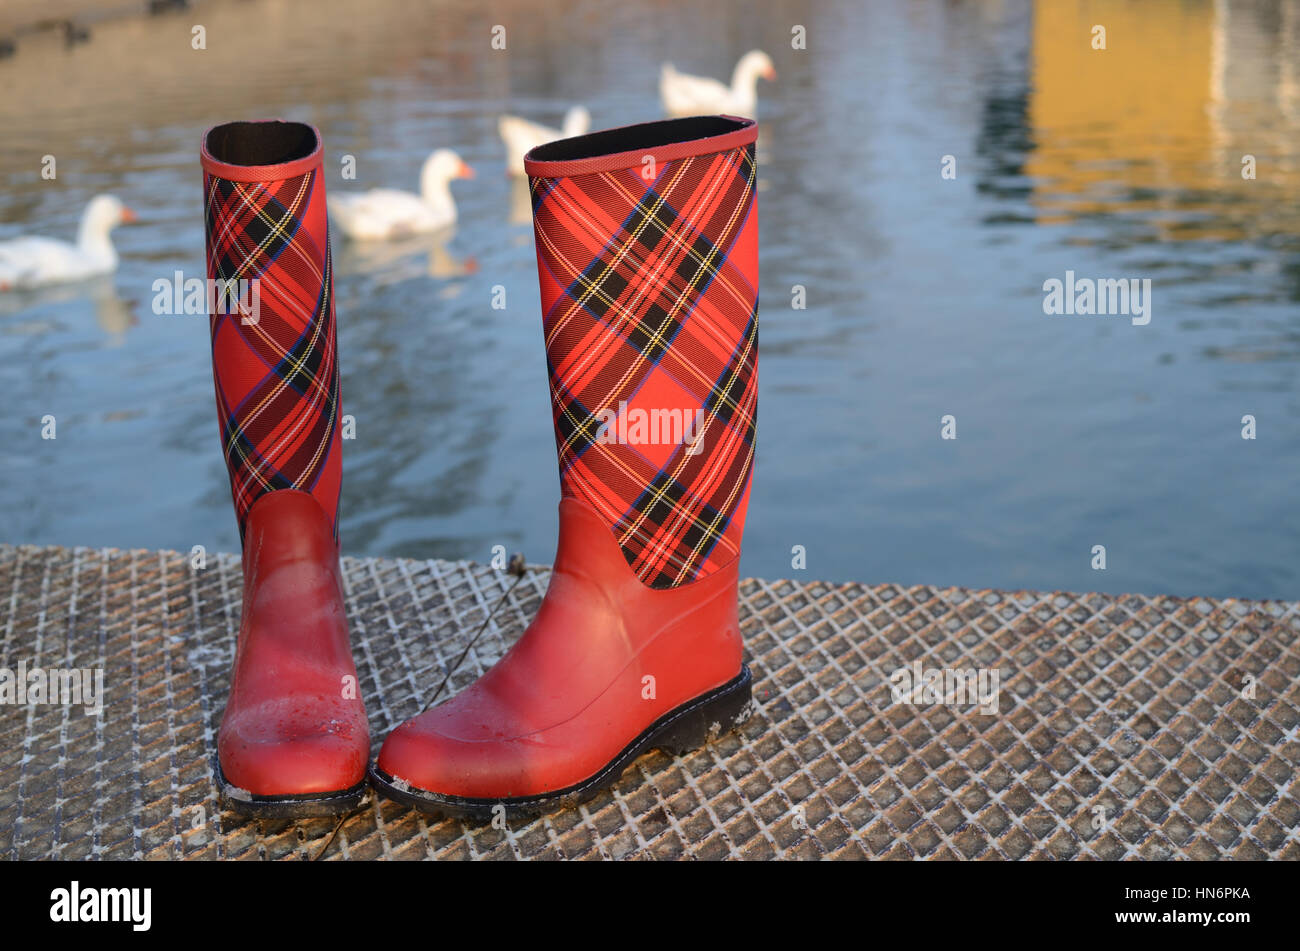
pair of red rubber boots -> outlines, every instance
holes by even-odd
[[[231,689],[218,740],[216,771],[225,801],[243,813],[279,817],[341,814],[358,806],[369,782],[385,795],[434,814],[475,818],[534,814],[590,797],[614,783],[631,760],[654,747],[682,754],[745,720],[752,697],[737,617],[738,563],[752,471],[757,389],[757,231],[753,120],[712,115],[647,123],[556,141],[528,154],[545,344],[562,487],[558,547],[546,596],[526,632],[487,674],[452,698],[393,729],[371,766],[368,722],[350,646],[339,562],[337,513],[341,482],[340,399],[330,247],[320,135],[309,125],[277,121],[228,123],[206,133],[202,149],[214,375],[221,433],[242,540],[244,597]]]

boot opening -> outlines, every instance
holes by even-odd
[[[534,148],[527,157],[536,162],[573,161],[627,152],[657,149],[669,145],[710,138],[738,131],[753,123],[749,120],[737,119],[720,116],[700,116],[657,121],[592,133],[572,138],[559,140]]]
[[[316,151],[319,145],[317,135],[313,127],[302,123],[280,121],[260,122],[238,121],[217,126],[209,132],[206,142],[207,151],[215,161],[234,166],[273,166],[309,157]]]

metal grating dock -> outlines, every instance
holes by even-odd
[[[58,705],[0,705],[0,855],[10,858],[454,859],[459,858],[1300,858],[1300,812],[1295,781],[1300,755],[1300,607],[1297,603],[988,591],[751,580],[742,586],[742,614],[760,711],[742,731],[683,759],[653,753],[635,763],[615,789],[578,808],[505,830],[426,820],[401,805],[372,801],[346,821],[256,822],[220,811],[208,764],[224,702],[240,603],[241,576],[237,558],[217,555],[200,571],[177,553],[0,546],[0,666],[103,667],[108,700],[100,718]],[[376,749],[390,727],[418,710],[512,580],[506,573],[467,563],[345,558],[345,581],[355,652]],[[889,674],[918,660],[927,667],[998,668],[1002,675],[1000,711],[988,716],[969,706],[896,704],[891,697]],[[488,667],[522,630],[545,590],[547,571],[532,568],[503,605],[451,683],[458,690]],[[1247,674],[1255,679],[1254,697],[1242,696]]]

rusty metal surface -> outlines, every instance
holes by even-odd
[[[0,857],[125,858],[351,859],[564,858],[1300,858],[1300,810],[1294,782],[1300,757],[1300,606],[1294,603],[985,591],[750,580],[742,586],[742,614],[759,711],[743,730],[683,759],[654,752],[634,764],[615,788],[584,806],[504,830],[427,820],[392,802],[370,803],[336,830],[334,819],[258,823],[220,811],[208,764],[227,688],[240,602],[239,561],[218,555],[199,571],[175,553],[0,546],[0,667],[103,667],[108,698],[101,717],[59,705],[0,705]],[[512,579],[491,567],[434,561],[345,559],[345,583],[356,658],[376,748],[389,727],[417,712]],[[1000,709],[894,703],[889,676],[919,659],[927,667],[1000,669]],[[546,570],[533,568],[507,599],[451,683],[457,691],[492,664],[522,629],[546,589]]]

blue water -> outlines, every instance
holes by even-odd
[[[455,186],[461,223],[448,241],[337,255],[343,410],[357,418],[357,440],[346,443],[342,535],[347,554],[488,559],[495,544],[545,562],[553,551],[558,487],[540,331],[531,226],[506,175],[494,119],[505,110],[557,124],[569,104],[586,103],[598,128],[656,117],[658,63],[723,77],[750,47],[771,53],[780,78],[760,89],[761,328],[759,445],[743,567],[745,574],[900,583],[1300,598],[1295,476],[1300,469],[1300,115],[1300,13],[1294,4],[1145,3],[1111,4],[1140,25],[1152,76],[1176,67],[1218,78],[1173,126],[1135,133],[1168,114],[1146,94],[1052,98],[1049,65],[1057,47],[1034,3],[600,4],[506,5],[374,3],[365,17],[338,1],[216,0],[203,6],[209,50],[190,51],[187,18],[107,20],[71,50],[37,35],[0,63],[5,135],[0,143],[0,239],[31,232],[70,237],[86,201],[101,190],[118,194],[143,220],[114,234],[123,263],[112,279],[55,293],[0,295],[0,541],[68,545],[233,550],[239,545],[217,436],[205,318],[154,315],[153,280],[204,273],[198,138],[216,120],[273,115],[317,123],[333,170],[345,153],[358,157],[358,180],[327,187],[414,187],[422,158],[436,146],[454,147],[480,174]],[[1044,280],[1078,276],[1152,279],[1152,322],[1043,315]],[[1235,163],[1247,151],[1261,154],[1260,178],[1243,188]],[[489,49],[492,24],[508,25],[509,49]],[[808,50],[790,49],[790,23],[807,26]],[[58,180],[40,180],[41,155],[58,156]],[[941,156],[957,157],[957,178],[940,177]],[[57,439],[40,439],[45,415],[57,418]],[[1256,417],[1257,439],[1240,438],[1245,414]],[[957,439],[941,439],[943,416],[954,416]],[[495,285],[506,288],[506,310],[490,307]],[[806,288],[806,309],[791,307],[793,285]],[[793,546],[805,547],[806,568],[791,567]],[[1106,570],[1093,568],[1096,545],[1105,546]],[[1115,57],[1134,57],[1115,30]],[[1189,23],[1215,40],[1202,51]]]

